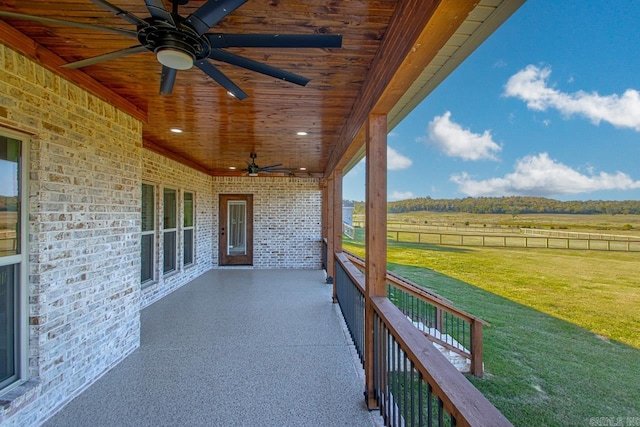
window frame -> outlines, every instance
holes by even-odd
[[[29,184],[28,179],[30,138],[26,135],[0,126],[0,136],[20,141],[20,157],[18,162],[19,172],[18,190],[20,210],[19,221],[19,242],[15,242],[17,248],[21,249],[16,254],[0,257],[0,266],[14,266],[14,273],[15,281],[13,287],[14,297],[13,317],[14,321],[13,332],[13,357],[15,373],[0,384],[0,393],[4,393],[22,384],[28,377],[28,341],[29,337],[28,320],[29,309],[28,304],[29,288],[28,275],[28,257],[29,253],[28,238],[28,193]]]
[[[141,281],[141,285],[145,287],[156,282],[157,280],[157,247],[156,243],[158,226],[157,205],[157,185],[153,183],[145,181],[142,181],[141,188],[141,201],[145,200],[144,199],[142,191],[143,186],[147,186],[151,188],[153,192],[151,210],[153,217],[151,224],[153,229],[144,231],[144,218],[142,210],[143,203],[141,203]],[[142,278],[142,246],[143,236],[148,236],[152,235],[151,252],[151,278],[144,280]]]
[[[196,193],[192,191],[183,191],[182,232],[182,249],[183,247],[182,262],[184,267],[194,266],[195,262],[195,223],[196,225],[195,211]],[[187,194],[191,194],[191,225],[187,225],[187,211],[186,206]],[[191,232],[191,243],[190,251],[187,251],[187,244],[188,240],[186,236],[189,231]],[[191,253],[191,258],[190,262],[186,262],[187,253]]]
[[[163,275],[169,275],[178,271],[178,249],[179,245],[178,224],[179,224],[178,217],[178,190],[170,187],[163,187],[162,224],[162,231],[163,241],[162,239],[163,260],[162,271]],[[173,211],[173,227],[167,227],[167,209],[168,207],[166,197],[167,192],[173,192],[174,196]],[[172,268],[167,269],[167,259],[166,255],[168,249],[172,249],[172,257],[173,259]],[[172,248],[167,248],[167,236],[173,234],[174,238]]]

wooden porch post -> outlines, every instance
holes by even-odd
[[[322,192],[321,213],[321,242],[323,246],[323,252],[325,252],[326,247],[324,241],[326,238],[328,242],[327,226],[328,228],[327,220],[327,216],[328,190],[327,183],[324,179],[320,186]],[[328,272],[327,267],[328,269],[327,262],[328,253],[323,253],[323,268]]]
[[[326,282],[331,284],[334,280],[335,274],[335,239],[333,213],[335,209],[334,178],[333,174],[328,178],[327,185],[327,202],[326,207],[327,229],[327,258],[326,273],[327,275]]]
[[[336,170],[333,174],[333,199],[334,203],[333,210],[330,214],[333,222],[333,245],[334,253],[342,252],[342,170]],[[333,269],[334,267],[333,296],[333,303],[338,303],[335,275],[335,270],[336,266],[334,261]]]
[[[366,126],[366,218],[366,255],[365,276],[367,292],[365,306],[365,348],[366,402],[369,409],[374,409],[378,408],[375,396],[374,380],[373,309],[370,297],[377,296],[386,296],[387,246],[387,218],[386,214],[387,208],[387,116],[383,114],[370,114]]]
[[[327,205],[328,201],[328,186],[326,180],[321,184],[322,196],[322,211],[321,216],[322,226],[322,230],[321,234],[323,239],[328,237],[327,231],[328,223],[327,217],[328,209]]]

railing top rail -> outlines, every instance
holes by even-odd
[[[421,287],[406,279],[387,271],[387,280],[392,283],[397,287],[410,294],[418,298],[426,299],[431,304],[465,320],[470,323],[473,322],[479,322],[486,326],[490,326],[490,323],[457,308],[449,301],[442,297]],[[364,268],[365,264],[365,259],[345,250],[346,258],[354,264]]]
[[[339,263],[344,269],[347,274],[352,280],[363,294],[367,293],[366,292],[366,283],[364,274],[359,270],[356,267],[348,258],[344,252],[339,252],[334,254]]]
[[[458,425],[465,426],[485,426],[489,427],[512,426],[505,416],[496,408],[461,374],[449,362],[413,325],[398,309],[395,305],[385,297],[371,297],[374,309],[379,315],[416,368],[433,388],[434,392],[442,401],[447,412],[455,417]]]

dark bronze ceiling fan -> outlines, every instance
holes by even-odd
[[[294,171],[301,169],[297,168],[282,168],[282,163],[276,163],[266,166],[259,166],[254,162],[258,155],[253,151],[250,155],[252,160],[251,163],[247,162],[247,168],[243,169],[244,172],[248,172],[248,176],[258,176],[259,173],[286,173],[292,175]]]
[[[93,3],[112,13],[127,22],[136,26],[136,30],[106,27],[83,23],[16,13],[8,11],[0,11],[0,17],[60,25],[118,34],[127,37],[137,39],[138,43],[131,47],[63,65],[68,68],[79,68],[143,52],[153,52],[162,66],[160,86],[160,94],[172,94],[178,70],[186,70],[196,66],[231,94],[241,100],[247,98],[247,94],[216,67],[210,60],[223,62],[299,85],[305,86],[310,80],[302,76],[229,52],[226,48],[340,48],[342,44],[342,36],[325,34],[238,34],[208,33],[209,30],[249,0],[209,0],[187,17],[183,17],[178,14],[178,6],[186,4],[189,0],[173,0],[171,13],[166,7],[164,0],[143,0],[151,16],[143,19],[104,0],[89,0]]]

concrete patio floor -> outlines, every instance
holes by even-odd
[[[324,283],[323,271],[289,270],[218,269],[208,272],[141,312],[141,347],[71,402],[47,422],[44,426],[138,426],[375,426],[373,414],[366,409],[363,396],[364,382],[360,365],[354,358],[355,351],[345,331],[339,309],[331,300],[331,287]]]

